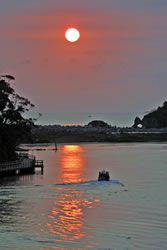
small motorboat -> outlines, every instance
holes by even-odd
[[[108,172],[104,170],[100,172],[99,171],[98,181],[110,181],[110,177],[109,172]]]

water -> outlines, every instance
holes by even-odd
[[[133,125],[134,124],[134,120],[136,116],[143,118],[144,114],[145,113],[42,113],[42,117],[39,117],[38,113],[29,113],[31,114],[27,114],[27,117],[37,118],[36,124],[45,125],[85,125],[92,121],[93,120],[102,120],[113,126],[124,127],[129,127]]]
[[[54,145],[42,145],[26,146],[31,150],[30,152],[36,155],[37,159],[44,160],[45,164],[44,175],[38,170],[35,175],[20,176],[1,179],[0,198],[0,220],[1,224],[0,231],[0,249],[34,249],[115,249],[167,249],[167,198],[166,194],[167,184],[167,160],[166,156],[167,148],[167,144],[137,144],[94,144],[58,145],[60,149],[56,152],[53,151]],[[112,181],[108,182],[97,182],[98,171],[103,169],[108,170],[112,176]],[[45,151],[35,151],[36,148],[45,148]]]

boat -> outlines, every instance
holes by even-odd
[[[98,181],[110,181],[110,177],[109,172],[108,172],[104,170],[103,170],[99,172]]]

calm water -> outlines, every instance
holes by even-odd
[[[143,119],[144,113],[42,113],[42,117],[39,117],[37,113],[30,113],[29,115],[28,113],[28,118],[30,117],[34,118],[38,118],[36,124],[45,125],[85,125],[92,121],[93,120],[102,120],[113,126],[128,127],[133,125],[135,117],[138,116]]]
[[[118,249],[167,249],[167,198],[166,194],[167,186],[167,144],[82,144],[78,145],[59,145],[59,150],[54,153],[52,145],[34,146],[29,146],[31,153],[35,154],[37,158],[45,160],[45,167],[43,176],[38,170],[35,175],[6,178],[1,180],[0,197],[0,249],[15,249],[19,250],[26,249],[32,250],[41,249]],[[113,181],[107,182],[97,182],[98,171],[103,169],[108,170],[112,176]],[[41,147],[47,149],[44,151],[34,151],[33,149]]]

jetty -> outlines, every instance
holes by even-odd
[[[18,160],[10,162],[0,163],[0,177],[4,176],[19,175],[30,174],[35,173],[35,169],[40,167],[42,175],[43,173],[44,165],[43,160],[36,160],[35,156],[31,156],[27,154],[20,154]]]

